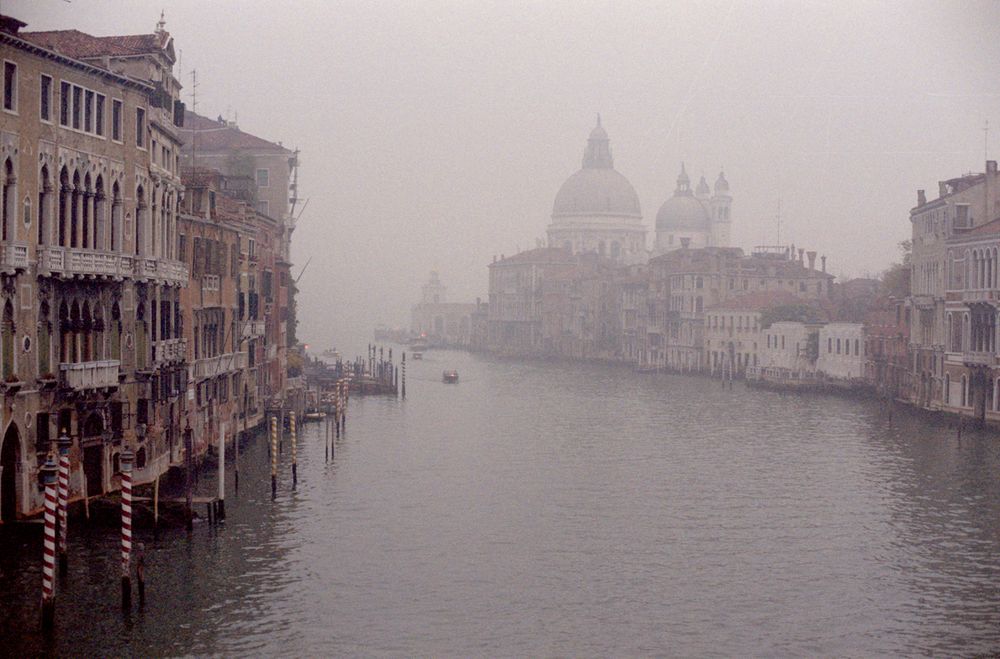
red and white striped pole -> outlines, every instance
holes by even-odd
[[[127,609],[131,607],[131,570],[132,530],[132,471],[134,455],[131,450],[126,448],[120,455],[121,473],[121,528],[122,606]]]
[[[57,441],[59,453],[58,481],[58,558],[60,575],[65,575],[68,570],[67,545],[68,529],[68,514],[69,472],[70,466],[69,451],[72,441],[64,429],[62,434]]]
[[[54,624],[55,612],[55,596],[54,583],[56,540],[56,506],[57,502],[56,485],[56,475],[58,470],[51,452],[40,470],[45,489],[44,516],[43,567],[42,596],[42,627],[45,632],[50,632]]]

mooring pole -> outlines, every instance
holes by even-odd
[[[220,424],[219,443],[218,470],[218,499],[216,515],[216,522],[225,518],[225,455],[226,433],[227,429],[225,421]]]
[[[58,478],[58,552],[59,570],[61,575],[65,576],[68,571],[67,542],[68,532],[68,507],[69,473],[70,468],[69,451],[72,441],[67,434],[66,429],[64,429],[57,441],[59,455]]]
[[[57,505],[56,478],[58,469],[51,453],[50,453],[40,471],[45,489],[44,514],[43,570],[42,591],[42,628],[46,635],[50,634],[54,624],[55,614],[55,597],[54,584],[56,537],[56,509]]]
[[[406,355],[405,350],[402,355],[402,376],[401,395],[404,400],[406,396]]]
[[[289,423],[292,458],[292,467],[293,489],[297,486],[297,442],[296,419],[295,411],[291,410],[289,413]]]
[[[136,552],[136,571],[139,601],[140,607],[144,605],[145,601],[144,563],[145,559],[145,548],[142,542],[137,543]]]
[[[131,609],[131,579],[130,575],[132,540],[132,470],[134,455],[131,449],[127,448],[120,453],[121,475],[121,569],[122,603],[123,609]]]
[[[276,498],[277,484],[277,453],[278,449],[277,444],[277,417],[272,414],[270,431],[271,437],[271,478],[272,500]]]
[[[185,509],[186,527],[189,532],[193,530],[192,491],[191,475],[193,464],[193,440],[192,435],[193,431],[190,425],[190,421],[188,418],[184,431],[185,455],[185,496],[186,504]]]

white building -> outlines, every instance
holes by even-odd
[[[564,249],[573,254],[593,252],[619,262],[632,263],[645,259],[645,233],[638,196],[630,182],[614,169],[608,136],[598,118],[597,124],[591,132],[580,169],[566,180],[556,195],[550,224],[547,231],[549,247]]]
[[[683,162],[673,196],[665,201],[657,213],[654,253],[661,254],[684,247],[696,248],[711,247],[729,247],[732,197],[729,192],[729,185],[723,173],[719,174],[714,186],[714,194],[710,195],[710,189],[703,175],[693,193]]]
[[[862,323],[833,322],[825,325],[819,331],[818,359],[816,369],[829,378],[848,380],[859,379],[864,376],[865,352],[865,343]]]
[[[810,335],[816,336],[815,326],[793,321],[781,321],[774,323],[764,331],[765,344],[760,359],[760,366],[765,377],[806,377],[815,372],[816,361],[814,352],[815,347],[810,344],[811,340]]]

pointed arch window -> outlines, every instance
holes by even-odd
[[[14,376],[16,367],[15,362],[15,354],[14,347],[15,339],[14,335],[15,331],[13,305],[9,299],[4,303],[2,322],[2,328],[0,328],[0,343],[2,343],[2,374],[5,379]]]

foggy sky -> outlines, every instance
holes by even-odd
[[[578,167],[597,112],[609,134],[616,167],[637,188],[651,247],[656,211],[673,190],[682,159],[695,180],[703,172],[711,183],[723,165],[733,193],[733,244],[746,248],[777,240],[777,212],[781,208],[781,241],[828,254],[830,271],[839,275],[876,274],[898,257],[896,244],[910,235],[908,216],[919,187],[935,198],[938,180],[984,169],[984,119],[991,120],[990,158],[997,158],[1000,128],[1000,3],[767,2],[633,3],[338,2],[82,0],[0,0],[0,11],[29,22],[28,30],[75,28],[96,35],[153,32],[161,9],[183,59],[177,70],[190,108],[190,69],[198,69],[198,113],[234,117],[245,131],[301,149],[300,196],[310,200],[293,237],[294,274],[314,256],[301,282],[299,336],[319,348],[335,345],[351,354],[369,341],[374,324],[405,325],[429,269],[439,269],[452,302],[487,296],[487,265],[494,256],[532,247],[545,233],[557,189]]]

